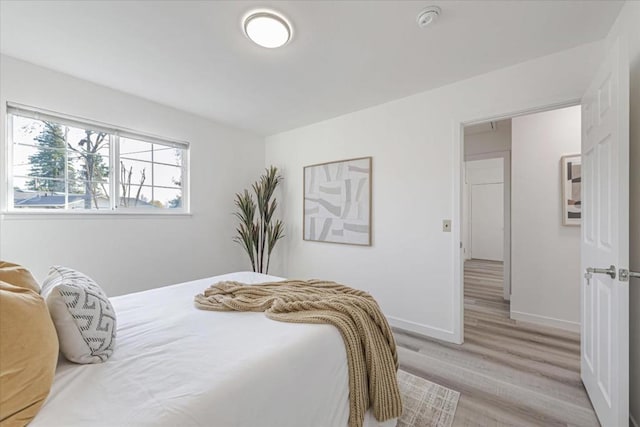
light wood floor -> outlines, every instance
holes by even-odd
[[[465,315],[464,344],[459,346],[430,339],[395,330],[401,368],[414,374],[460,392],[461,395],[453,426],[599,426],[598,422],[580,379],[580,343],[578,334],[514,321],[509,318],[509,303],[502,298],[502,262],[473,260],[465,262]]]

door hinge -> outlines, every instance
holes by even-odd
[[[620,268],[619,271],[619,280],[622,282],[628,282],[630,278],[640,278],[640,272],[638,272],[630,271],[626,269]]]

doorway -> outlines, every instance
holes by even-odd
[[[516,116],[512,118],[472,125],[464,128],[464,145],[462,196],[462,242],[464,263],[472,261],[474,266],[501,272],[500,281],[488,280],[494,288],[483,291],[502,289],[502,299],[506,304],[506,317],[513,322],[522,322],[576,333],[580,332],[580,221],[568,221],[563,216],[580,214],[579,188],[571,189],[571,185],[580,187],[581,113],[579,105]],[[571,182],[567,185],[563,177],[563,160],[573,157]],[[466,275],[478,273],[464,271],[464,286],[468,283]]]
[[[534,406],[529,399],[537,398],[554,400],[576,411],[570,415],[552,414],[551,407],[535,409],[552,418],[571,420],[581,417],[580,425],[597,425],[597,419],[580,379],[580,226],[568,226],[563,220],[562,158],[581,153],[581,115],[579,106],[571,106],[475,124],[464,129],[461,190],[463,269],[463,308],[464,342],[459,351],[482,355],[487,370],[495,368],[491,378],[500,386],[512,387],[530,398],[517,401],[516,405]],[[571,196],[568,202],[577,209],[580,201]],[[573,171],[579,173],[578,166]]]
[[[584,339],[580,343],[580,334],[573,332],[582,347],[577,351],[580,362],[578,386],[588,390],[588,401],[593,403],[603,424],[627,425],[629,414],[629,286],[625,268],[629,262],[629,214],[627,209],[629,202],[629,67],[625,40],[621,36],[610,46],[604,59],[580,102],[580,111],[584,119],[578,135],[584,135],[578,157],[585,165],[581,169],[581,194],[584,199],[576,203],[563,195],[560,204],[569,202],[567,213],[580,206],[584,230],[578,250],[582,254],[577,281],[572,277],[559,279],[560,283],[579,283],[582,300],[578,305],[578,322],[562,322],[563,326],[579,329]],[[464,256],[458,245],[458,237],[461,250],[464,233],[462,216],[464,160],[462,153],[465,126],[481,122],[454,121],[454,136],[461,143],[454,146],[454,155],[459,159],[454,182],[454,217],[459,227],[454,229],[454,298],[456,302],[453,334],[462,349],[473,338],[464,330],[480,323],[467,322],[464,317]],[[564,290],[553,286],[559,281],[555,276],[549,281],[542,273],[554,275],[573,271],[563,258],[566,254],[574,254],[576,250],[549,251],[529,257],[536,262],[523,263],[530,269],[522,276],[531,278],[541,287],[552,284],[553,296],[543,300],[542,309],[554,309],[562,308]],[[514,188],[510,194],[525,201],[527,207],[553,206],[560,193],[544,198],[529,199]],[[558,325],[558,319],[539,315],[530,318],[536,325],[536,330]],[[519,239],[529,244],[525,251],[537,245],[528,242],[539,237],[533,227]],[[537,168],[538,176],[557,176],[558,164],[551,168]],[[542,107],[513,115],[513,119],[539,111],[549,111],[562,105]],[[572,170],[571,175],[557,177],[574,185],[573,163],[566,168]],[[524,225],[536,224],[541,216],[530,216],[524,220]],[[512,263],[512,290],[518,281],[515,264]],[[513,226],[512,254],[519,252],[515,245],[517,234]],[[524,219],[516,213],[514,203],[513,223]],[[540,290],[537,286],[532,294],[522,296],[521,301],[526,300]],[[572,233],[566,228],[554,234],[561,236]],[[543,248],[558,248],[546,240]],[[547,265],[549,261],[563,263],[561,267]],[[533,180],[529,183],[540,189],[540,182]],[[509,320],[513,321],[514,310],[510,308]],[[527,369],[540,360],[535,360],[526,365]],[[511,345],[506,352],[511,355],[514,349]],[[555,220],[564,220],[560,213]],[[526,323],[519,312],[521,324]],[[576,424],[573,416],[570,424]],[[515,299],[512,291],[511,303]],[[606,191],[612,188],[619,191]]]
[[[462,211],[462,235],[461,240],[464,261],[475,260],[492,261],[500,266],[501,274],[500,282],[502,298],[509,301],[511,293],[511,123],[510,118],[467,126],[464,130],[463,154]]]

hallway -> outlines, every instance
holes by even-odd
[[[509,302],[502,299],[502,262],[470,260],[465,263],[465,324],[463,345],[449,344],[395,330],[401,368],[447,387],[462,392],[453,425],[460,426],[565,426],[569,425],[590,426],[599,425],[580,379],[580,334],[514,321],[509,318]]]

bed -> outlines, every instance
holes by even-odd
[[[117,345],[112,357],[102,364],[82,365],[69,363],[61,355],[50,395],[31,426],[161,426],[316,427],[347,426],[349,413],[347,360],[343,341],[337,329],[329,325],[285,323],[267,319],[263,313],[243,312],[213,312],[194,308],[193,297],[217,281],[232,280],[251,284],[283,279],[244,271],[111,298],[118,317]],[[366,427],[390,427],[396,425],[396,420],[377,422],[370,411],[365,416]]]

